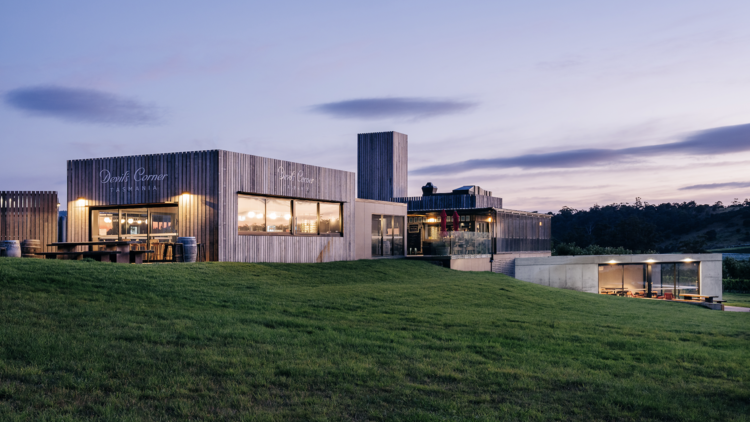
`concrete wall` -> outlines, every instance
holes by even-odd
[[[508,252],[498,253],[493,256],[493,260],[491,268],[491,272],[500,273],[513,277],[515,277],[515,260],[518,258],[526,258],[547,257],[551,256],[551,251],[534,251],[530,252]]]
[[[598,265],[613,262],[618,264],[639,263],[648,264],[679,262],[689,259],[700,263],[700,294],[722,296],[722,254],[658,254],[650,255],[642,254],[640,255],[608,255],[586,256],[563,256],[515,259],[515,278],[520,280],[553,287],[569,289],[593,293],[598,293]]]
[[[454,256],[452,256],[450,262],[450,268],[454,270],[463,271],[491,271],[490,255],[484,255],[480,257],[465,258]]]
[[[372,215],[395,215],[404,217],[404,231],[406,232],[408,226],[407,213],[407,205],[399,203],[356,198],[355,203],[355,255],[356,259],[372,259],[371,241],[372,225]],[[404,257],[406,252],[406,233],[404,233]]]

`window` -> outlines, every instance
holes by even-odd
[[[699,292],[699,264],[693,263],[630,264],[607,264],[599,266],[599,287],[600,293],[637,297],[649,297],[666,298],[670,296],[676,298],[682,298],[684,294],[694,294]]]
[[[340,203],[321,202],[298,199],[276,198],[238,194],[238,233],[254,235],[304,235],[341,236],[343,229]]]
[[[324,203],[320,202],[320,233],[324,234],[341,233],[341,227],[340,204]]]
[[[377,215],[372,215],[372,257],[383,256],[397,256],[404,255],[404,216]]]
[[[295,200],[295,233],[304,234],[312,234],[317,235],[318,231],[318,202]]]
[[[158,261],[164,259],[164,244],[174,242],[178,234],[178,207],[173,205],[152,204],[145,207],[140,206],[98,207],[90,209],[90,240],[95,242],[125,240],[135,242],[130,249],[154,250],[154,253],[145,254],[145,260],[151,262]]]
[[[265,219],[265,199],[256,197],[242,196],[238,202],[238,225],[239,233],[266,232]]]
[[[266,232],[287,233],[291,233],[291,200],[283,199],[270,198],[266,200]]]

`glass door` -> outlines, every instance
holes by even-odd
[[[155,206],[148,207],[97,209],[91,210],[90,220],[91,224],[91,241],[109,241],[126,240],[136,242],[130,247],[135,250],[154,250],[154,253],[143,258],[147,261],[163,260],[164,243],[175,242],[178,234],[178,206]]]

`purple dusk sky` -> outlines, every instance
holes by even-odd
[[[750,1],[551,1],[464,2],[414,1],[344,2],[107,2],[53,1],[4,2],[0,9],[0,190],[57,190],[65,204],[66,160],[218,148],[356,172],[356,133],[395,130],[409,135],[410,195],[417,195],[428,180],[444,191],[475,183],[501,197],[508,208],[543,211],[635,200],[636,195],[651,203],[695,200],[704,203],[750,197],[750,30]]]

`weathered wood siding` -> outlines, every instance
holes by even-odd
[[[472,195],[446,194],[444,195],[432,195],[413,197],[397,197],[390,199],[394,202],[404,203],[408,205],[408,211],[421,211],[463,209],[490,208],[502,208],[502,198],[498,198],[484,195]]]
[[[0,191],[0,240],[19,240],[36,239],[41,241],[43,252],[50,252],[53,248],[46,245],[57,241],[58,192],[42,191]]]
[[[549,251],[551,248],[551,216],[548,215],[518,211],[496,209],[495,212],[494,236],[496,239],[496,253],[506,252]]]
[[[382,132],[376,133],[358,134],[357,198],[388,201],[395,197],[404,197],[408,195],[408,136],[397,132]]]
[[[198,242],[206,245],[207,260],[218,260],[219,240],[218,228],[219,214],[219,203],[218,199],[219,151],[197,151],[173,153],[78,160],[71,160],[67,162],[68,216],[68,241],[90,241],[89,209],[93,206],[109,206],[147,204],[175,204],[179,206],[178,223],[178,236],[195,236]],[[133,177],[140,168],[145,175],[166,175],[161,181],[139,182]],[[127,174],[123,181],[114,183],[102,183],[105,170],[113,177],[120,177]],[[84,198],[85,205],[78,205],[78,198]]]
[[[219,261],[254,262],[287,262],[291,263],[353,260],[355,247],[354,236],[354,217],[355,177],[354,173],[244,154],[225,151],[221,151],[219,158],[220,167],[219,182],[220,186],[219,197],[220,210],[219,221],[220,242]],[[260,235],[238,235],[238,193],[242,193],[342,202],[343,236],[330,237],[322,236]],[[303,179],[313,179],[311,184]],[[288,177],[282,179],[282,174]]]

